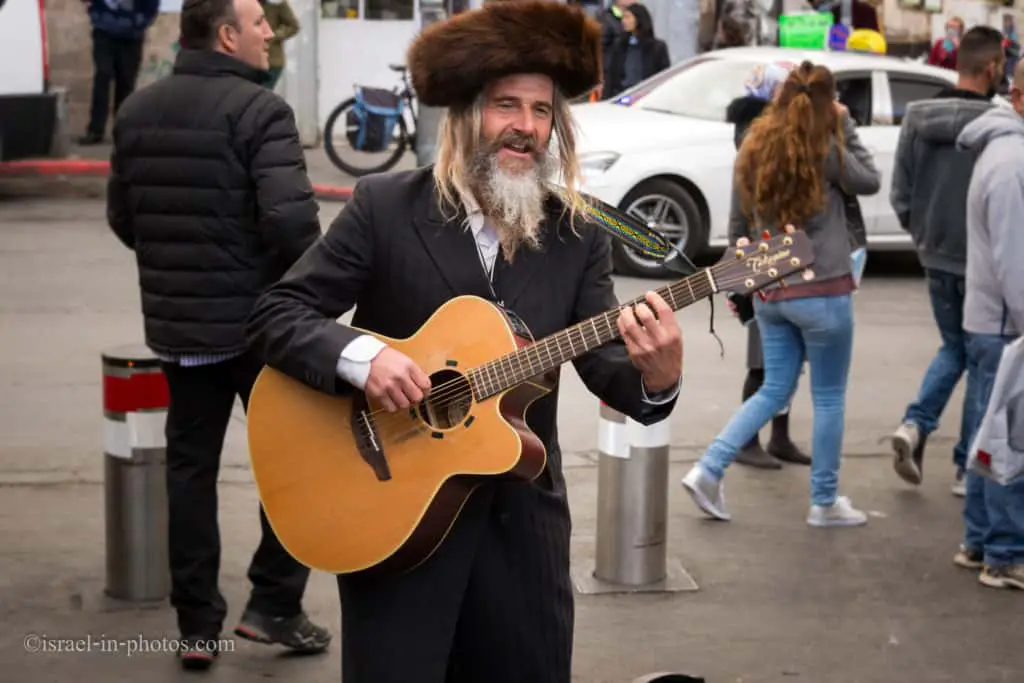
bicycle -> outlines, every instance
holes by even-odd
[[[407,150],[415,150],[417,121],[414,92],[408,77],[406,65],[390,64],[390,69],[401,74],[402,85],[391,90],[357,86],[357,95],[343,101],[329,114],[324,131],[324,146],[328,157],[335,166],[344,172],[356,177],[389,170],[396,165]],[[363,166],[342,159],[335,147],[334,129],[340,120],[345,128],[344,139],[351,143],[353,152],[367,153],[359,148],[368,138],[372,138],[372,143],[381,143],[382,148],[371,151],[390,151],[390,156],[378,165]],[[400,109],[393,123],[386,120],[373,122],[386,128],[370,129],[368,110],[374,116],[373,105],[368,108],[365,102],[373,99],[390,101],[396,110]],[[408,126],[405,117],[406,110],[412,120],[412,131]],[[363,102],[361,112],[358,107]]]

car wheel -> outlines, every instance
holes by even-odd
[[[708,241],[708,231],[696,201],[690,192],[675,182],[665,179],[654,179],[642,183],[628,193],[618,208],[655,227],[672,244],[692,260],[698,257],[706,249]],[[623,274],[651,278],[661,278],[677,276],[675,272],[663,266],[656,260],[641,254],[616,240],[613,244],[613,260],[616,272]]]

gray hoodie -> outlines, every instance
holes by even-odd
[[[974,161],[971,154],[956,148],[957,138],[966,126],[994,105],[988,100],[967,91],[948,89],[935,98],[910,103],[903,121],[894,160],[890,201],[901,224],[913,237],[922,267],[964,276],[966,261],[966,196]]]
[[[968,332],[1017,336],[1024,332],[1024,118],[1010,109],[999,107],[986,112],[964,128],[957,141],[958,147],[978,154],[967,197],[967,263],[963,328]]]

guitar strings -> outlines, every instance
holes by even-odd
[[[436,410],[446,410],[459,401],[473,400],[472,381],[461,375],[459,378],[447,381],[439,385],[422,401],[406,410],[392,412],[385,409],[380,409],[364,414],[368,418],[377,417],[377,435],[381,438],[398,438],[432,426],[425,420],[418,423],[415,419],[418,406],[428,403],[430,407]],[[737,263],[745,263],[759,255],[756,251],[740,260],[720,263],[705,270],[734,269]],[[702,280],[695,288],[695,302],[715,292],[710,282]],[[746,276],[727,275],[715,283],[719,290],[746,280]],[[399,420],[412,420],[412,428],[396,434],[387,428]],[[370,435],[370,428],[361,423],[359,429],[364,437]],[[628,302],[619,306],[619,310],[624,309],[644,299],[640,297],[632,302]],[[543,343],[545,339],[534,342],[533,346]],[[697,277],[702,273],[698,273],[688,279]]]
[[[455,402],[468,400],[472,403],[472,384],[463,375],[456,379],[447,381],[439,386],[423,401],[405,410],[392,412],[385,409],[379,409],[366,414],[367,418],[381,416],[376,420],[377,434],[380,438],[398,438],[432,425],[426,421],[418,422],[414,419],[417,406],[427,403],[435,410],[443,410],[451,407]],[[400,420],[414,420],[412,429],[395,434],[388,428]],[[720,289],[747,279],[746,277],[729,275],[716,282]],[[700,293],[694,300],[698,300],[714,292],[708,281],[698,285]],[[364,437],[370,436],[370,428],[363,424],[358,427]],[[733,265],[737,262],[728,262],[716,266]],[[620,309],[627,307],[630,303],[620,305]],[[535,345],[545,341],[540,339]],[[741,261],[749,261],[749,257]]]
[[[447,406],[451,403],[437,403],[446,399],[464,398],[471,390],[472,382],[463,375],[455,379],[447,381],[433,388],[431,392],[425,400],[430,401],[433,407]],[[699,281],[697,285],[693,287],[699,294],[695,293],[695,301],[714,293],[714,289],[706,278],[705,271],[730,270],[735,269],[737,263],[746,263],[759,254],[756,250],[749,255],[735,261],[722,262],[714,265],[709,268],[669,285],[671,287],[695,278]],[[720,280],[715,280],[716,285],[720,290],[723,285],[731,285],[747,279],[746,275],[742,277],[727,275]],[[390,411],[382,408],[367,413],[365,417],[372,418],[382,415],[394,414]],[[619,310],[625,309],[643,301],[643,296],[619,305]],[[531,345],[511,353],[522,352],[546,342],[550,337],[536,341]],[[471,386],[467,391],[466,385]]]
[[[376,429],[376,437],[382,442],[386,441],[393,442],[416,434],[435,429],[431,423],[414,414],[416,410],[415,406],[409,409],[392,413],[388,411],[375,411],[385,413],[383,417],[377,420]],[[447,388],[435,396],[428,396],[427,400],[435,410],[442,411],[451,407],[454,403],[468,399],[472,400],[472,392],[464,387],[453,391],[449,385],[460,380],[454,380],[438,386]],[[369,438],[371,429],[361,422],[357,429],[362,438]],[[702,289],[707,288],[709,294],[713,291],[706,282]],[[727,278],[723,278],[722,284],[730,283]],[[702,294],[696,300],[703,298],[707,294]]]
[[[435,387],[421,403],[429,401],[432,408],[439,408],[450,407],[452,403],[472,395],[472,382],[463,375],[455,379],[449,380]],[[705,280],[694,287],[696,300],[702,299],[713,292],[709,283]],[[377,409],[365,415],[370,418],[381,416],[393,415],[394,413],[385,409]],[[546,342],[547,338],[536,341],[529,346],[520,349],[513,353],[524,352]],[[642,297],[622,304],[618,307],[620,311],[642,301]]]

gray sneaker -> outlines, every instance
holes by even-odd
[[[728,521],[732,519],[725,509],[724,488],[722,481],[715,481],[697,462],[683,479],[681,483],[701,510],[710,516],[723,521]]]
[[[1016,564],[996,567],[990,566],[986,566],[979,575],[979,581],[984,585],[995,588],[1015,588],[1020,590],[1024,590],[1024,564]]]
[[[962,544],[959,549],[953,560],[955,564],[961,567],[972,570],[981,570],[984,566],[984,559],[983,552],[979,550],[970,548]]]
[[[824,506],[812,505],[807,518],[807,524],[816,527],[835,527],[858,526],[867,524],[867,515],[863,512],[854,508],[848,498],[840,495],[831,506]]]
[[[922,478],[922,465],[923,445],[920,438],[920,432],[915,424],[907,422],[900,425],[891,437],[892,446],[894,451],[894,458],[893,465],[896,472],[903,480],[911,484],[920,485]]]

